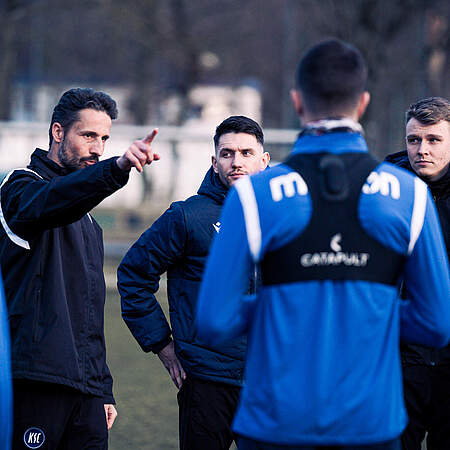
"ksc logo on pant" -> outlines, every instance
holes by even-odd
[[[44,444],[45,440],[45,436],[44,432],[40,429],[36,427],[32,427],[27,430],[24,434],[24,442],[27,447],[32,449],[36,449],[41,447]]]

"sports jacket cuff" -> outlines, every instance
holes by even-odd
[[[104,404],[111,404],[115,405],[116,403],[114,398],[112,394],[105,394],[103,398],[104,400]]]
[[[127,182],[129,178],[129,171],[125,171],[119,168],[116,161],[120,157],[113,157],[112,159],[111,157],[110,171],[111,177],[114,182],[117,183],[120,187],[124,186]]]
[[[162,341],[154,345],[152,345],[151,350],[153,353],[157,354],[165,347],[171,342],[172,342],[172,339],[169,335],[169,337]]]

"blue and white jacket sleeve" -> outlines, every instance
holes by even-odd
[[[121,296],[122,317],[142,349],[147,352],[152,351],[156,354],[171,341],[171,331],[167,320],[155,296],[158,289],[161,275],[183,254],[186,237],[184,215],[181,207],[174,203],[138,240],[128,251],[118,268],[118,289]]]
[[[247,327],[249,311],[255,300],[255,296],[245,295],[248,285],[249,275],[253,269],[255,260],[251,254],[248,242],[243,209],[236,188],[231,188],[223,207],[220,221],[222,225],[219,233],[214,239],[206,265],[197,305],[196,327],[199,338],[208,344],[217,344],[231,338],[245,334]]]
[[[411,234],[404,274],[404,281],[406,292],[406,300],[401,302],[400,316],[401,320],[401,337],[403,341],[434,347],[442,347],[448,343],[450,336],[450,291],[449,268],[445,246],[435,206],[430,194],[423,189],[422,195],[416,186],[416,192],[423,196],[422,200],[416,199],[416,204],[411,223]]]

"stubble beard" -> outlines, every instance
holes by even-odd
[[[79,158],[72,153],[69,149],[67,145],[66,139],[64,138],[59,148],[58,155],[60,163],[64,168],[71,172],[82,169],[86,167],[83,163],[86,161],[91,160],[98,162],[98,158],[94,155],[90,157],[84,158]]]

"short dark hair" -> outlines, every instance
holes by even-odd
[[[106,93],[89,88],[74,88],[65,92],[61,97],[58,103],[54,108],[49,129],[49,146],[51,146],[53,141],[52,130],[53,123],[57,122],[61,124],[66,134],[73,123],[79,120],[79,111],[85,109],[93,109],[97,111],[102,111],[109,115],[112,120],[116,119],[118,114],[116,102]]]
[[[243,116],[230,116],[217,126],[216,131],[214,137],[214,141],[215,149],[217,149],[219,140],[222,135],[229,133],[244,133],[253,135],[260,144],[264,146],[264,137],[263,132],[259,124],[253,120],[247,117]]]
[[[307,109],[313,113],[322,113],[329,114],[346,112],[356,106],[360,96],[365,91],[368,72],[366,62],[357,48],[350,44],[337,39],[329,39],[310,48],[302,58],[298,66],[296,77],[297,88],[302,92],[304,102]]]
[[[406,124],[413,118],[425,125],[433,125],[444,120],[450,123],[450,103],[447,99],[440,97],[431,97],[422,99],[413,104],[411,104],[405,115]]]

